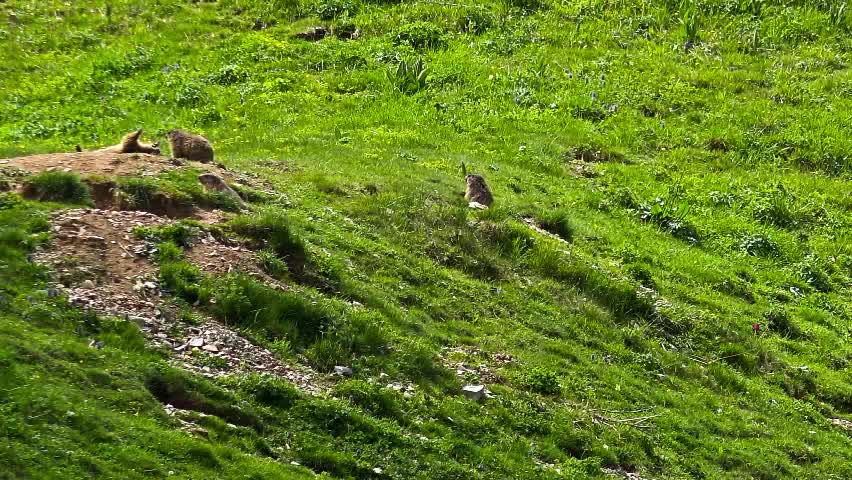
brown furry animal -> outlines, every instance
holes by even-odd
[[[483,176],[476,174],[470,174],[465,176],[466,187],[465,194],[465,199],[471,202],[476,202],[482,205],[489,206],[493,203],[493,196]]]
[[[188,160],[206,163],[214,162],[214,153],[213,148],[209,141],[202,136],[178,129],[175,129],[168,132],[167,137],[169,141],[172,155],[175,158],[184,158]]]
[[[127,134],[119,144],[103,148],[98,151],[101,151],[119,153],[143,153],[156,155],[160,155],[159,142],[148,144],[141,143],[139,140],[143,132],[143,128]]]
[[[246,206],[239,194],[229,186],[227,184],[220,176],[209,172],[198,175],[198,179],[202,185],[209,190],[210,190],[222,193],[234,199],[240,207],[245,208]]]

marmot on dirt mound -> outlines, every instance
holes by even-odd
[[[159,142],[148,144],[141,143],[139,140],[143,132],[143,128],[127,134],[119,144],[103,148],[98,150],[103,152],[126,153],[143,153],[156,155],[160,155]]]
[[[489,207],[493,202],[493,196],[485,181],[484,177],[478,174],[470,174],[465,176],[466,187],[465,194],[465,199],[471,202],[476,202]]]
[[[206,163],[213,162],[214,156],[213,148],[209,141],[202,136],[178,129],[173,129],[166,134],[169,141],[172,155],[175,158],[184,158],[188,160]]]
[[[209,172],[207,173],[203,173],[198,176],[198,179],[202,185],[209,190],[210,190],[222,193],[234,199],[239,206],[245,208],[246,206],[239,194],[229,186],[227,184],[220,176]]]

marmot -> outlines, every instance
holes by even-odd
[[[470,174],[465,176],[466,187],[465,194],[465,199],[471,202],[476,202],[489,207],[493,202],[493,197],[491,192],[485,181],[484,177],[478,174]]]
[[[127,134],[119,144],[97,150],[103,152],[126,153],[143,153],[156,155],[160,155],[159,142],[148,144],[140,143],[139,140],[143,132],[143,128]],[[81,151],[82,149],[77,150]]]
[[[222,193],[229,197],[233,198],[237,204],[242,208],[245,208],[246,206],[239,194],[229,186],[227,184],[220,176],[209,172],[207,173],[203,173],[198,176],[198,179],[202,185],[209,190],[210,190]]]
[[[213,162],[214,156],[213,148],[209,141],[202,136],[193,134],[179,129],[175,129],[168,132],[167,135],[170,145],[172,157],[177,158],[184,158],[188,160],[206,163]]]

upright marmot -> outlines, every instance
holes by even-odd
[[[213,148],[209,141],[202,136],[190,133],[179,129],[168,131],[167,135],[170,145],[172,157],[177,158],[184,158],[188,160],[206,163],[213,162],[214,156]]]
[[[234,202],[241,208],[245,208],[246,206],[239,194],[229,186],[227,184],[220,176],[209,172],[207,173],[203,173],[198,176],[198,180],[203,186],[209,190],[221,193],[233,199]]]
[[[124,136],[122,140],[119,144],[103,148],[98,150],[103,152],[126,153],[143,153],[156,155],[160,155],[159,142],[148,144],[141,143],[139,140],[143,132],[143,128]],[[76,151],[82,151],[82,149],[78,146]]]
[[[465,194],[465,199],[471,202],[476,202],[482,205],[489,206],[493,203],[493,197],[491,192],[485,181],[484,177],[478,174],[470,174],[465,176],[466,187]]]

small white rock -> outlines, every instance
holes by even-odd
[[[462,388],[462,392],[466,398],[476,401],[481,400],[485,395],[485,385],[467,385]]]
[[[340,376],[349,376],[353,375],[353,371],[350,367],[342,366],[335,366],[334,369],[334,374]]]
[[[204,345],[204,339],[201,337],[194,337],[190,339],[189,344],[192,347],[200,347]]]
[[[92,289],[96,288],[96,287],[95,283],[91,280],[87,279],[88,280],[85,280],[81,283],[80,288],[87,289]]]

